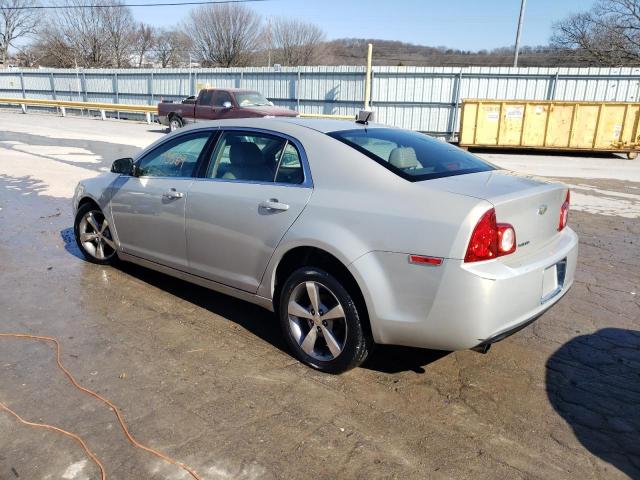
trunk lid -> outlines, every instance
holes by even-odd
[[[513,255],[519,256],[531,253],[548,243],[557,233],[561,206],[565,200],[567,187],[562,184],[550,182],[504,170],[483,172],[447,177],[421,182],[427,188],[431,188],[485,200],[491,203],[495,208],[498,223],[509,223],[515,228],[517,248]]]

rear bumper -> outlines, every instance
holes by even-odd
[[[547,245],[534,254],[509,261],[505,259],[466,264],[460,260],[445,259],[441,266],[433,267],[409,264],[406,253],[372,252],[356,260],[349,268],[363,290],[375,341],[384,344],[393,344],[445,350],[460,350],[498,341],[535,320],[562,298],[573,284],[578,251],[578,237],[572,230],[568,228],[559,234]],[[544,270],[565,260],[562,284],[551,294],[543,291]]]

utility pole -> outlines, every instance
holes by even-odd
[[[520,41],[523,24],[524,19],[524,15],[526,4],[526,0],[521,0],[521,4],[518,24],[515,45],[514,62],[513,66],[516,67],[518,66],[518,60],[520,45]]]

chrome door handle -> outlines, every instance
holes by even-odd
[[[172,199],[184,198],[184,193],[176,191],[176,190],[177,189],[173,188],[161,195],[165,198]]]
[[[269,199],[271,200],[260,202],[258,207],[263,208],[268,210],[272,210],[285,211],[287,210],[291,207],[287,204],[281,203],[276,199]]]

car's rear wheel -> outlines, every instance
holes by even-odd
[[[93,204],[87,203],[79,208],[74,223],[74,231],[77,244],[86,259],[93,263],[102,264],[111,264],[116,258],[116,246],[111,233],[109,223],[100,209]]]
[[[363,319],[353,298],[341,283],[329,273],[314,267],[306,267],[293,272],[283,285],[280,296],[279,313],[282,328],[287,342],[297,358],[311,367],[329,373],[340,373],[360,365],[367,357],[372,343],[366,334],[362,324]]]
[[[183,124],[181,118],[176,115],[174,115],[170,118],[169,129],[172,132],[181,128],[182,128]]]

